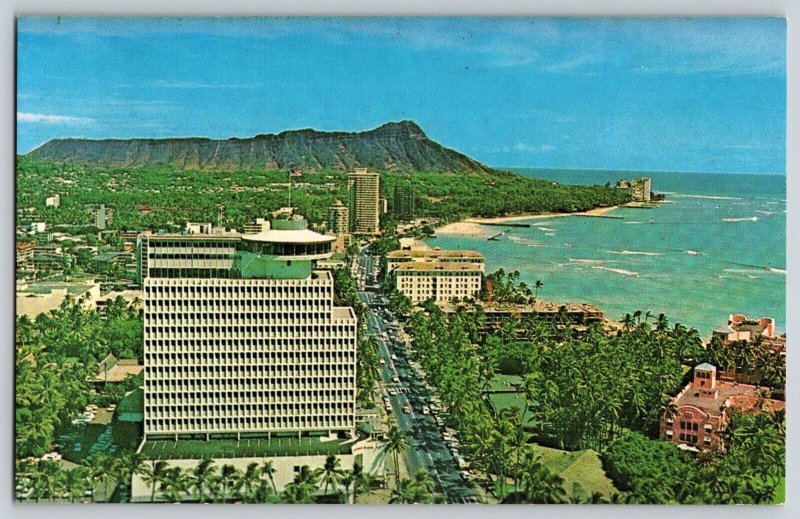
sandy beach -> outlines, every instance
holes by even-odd
[[[487,238],[497,233],[497,230],[481,224],[492,223],[501,223],[539,219],[547,219],[557,217],[563,217],[579,215],[600,216],[605,214],[617,208],[618,206],[596,208],[585,212],[573,213],[544,213],[521,215],[487,218],[468,218],[458,222],[450,223],[436,229],[436,234],[449,235],[456,235],[483,238]]]

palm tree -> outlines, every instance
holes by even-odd
[[[244,502],[255,502],[260,485],[264,482],[261,478],[261,470],[257,462],[251,462],[246,468],[244,472],[238,480],[238,484],[235,490],[240,495]]]
[[[160,491],[163,498],[169,502],[180,502],[184,494],[189,492],[192,482],[187,474],[179,467],[173,467],[166,470],[161,480],[160,487]]]
[[[563,479],[549,470],[542,464],[538,455],[530,450],[523,463],[523,468],[521,476],[521,480],[525,497],[528,502],[533,503],[537,503],[556,504],[565,502],[566,498],[566,493],[563,486]]]
[[[73,503],[77,500],[83,498],[87,487],[86,469],[82,466],[78,466],[65,472],[65,484],[69,497],[70,502]]]
[[[141,469],[144,463],[144,458],[140,453],[130,452],[117,459],[114,465],[114,473],[118,476],[118,480],[126,485],[130,488],[132,481],[133,475],[138,473]]]
[[[94,460],[87,457],[81,462],[83,467],[86,469],[86,477],[90,492],[90,501],[94,502],[96,488],[103,476],[103,469],[96,463],[96,459]]]
[[[318,487],[318,471],[310,469],[307,465],[303,465],[292,482],[288,484],[284,490],[283,495],[285,499],[288,503],[314,503],[314,495]]]
[[[200,503],[204,503],[208,497],[209,492],[213,489],[215,476],[216,468],[213,464],[213,460],[209,458],[203,458],[194,468],[191,472],[191,487],[194,495]]]
[[[392,456],[395,468],[395,486],[397,486],[399,479],[399,455],[405,451],[408,447],[408,442],[406,437],[402,430],[394,423],[390,423],[389,429],[387,435],[386,442],[384,445],[384,451]]]
[[[105,500],[108,501],[110,497],[109,495],[108,482],[109,478],[113,478],[117,467],[115,459],[102,452],[93,455],[93,464],[98,472],[99,479],[103,486]]]
[[[352,479],[353,491],[353,504],[357,504],[357,498],[359,494],[359,490],[365,482],[365,476],[363,472],[363,468],[362,464],[356,461],[354,462],[352,470],[350,471],[350,475]]]
[[[221,487],[221,499],[224,504],[227,498],[228,492],[232,486],[235,486],[236,481],[240,478],[241,472],[232,465],[228,464],[222,466],[219,479]]]
[[[274,479],[274,475],[276,472],[273,462],[270,460],[266,460],[262,463],[260,472],[262,476],[266,475],[272,487],[273,493],[277,494],[277,491]]]
[[[543,283],[542,281],[537,279],[534,284],[535,294],[533,299],[538,300],[538,293],[539,289],[543,287]]]
[[[143,463],[138,472],[142,476],[142,480],[151,487],[151,497],[150,501],[154,502],[155,491],[157,484],[161,482],[167,473],[168,465],[165,461],[157,461],[155,464]]]
[[[340,499],[346,503],[350,503],[351,494],[350,490],[353,485],[354,481],[353,471],[345,471],[342,476],[340,483],[343,488],[342,496]]]
[[[622,322],[624,330],[626,331],[630,331],[633,327],[634,319],[629,313],[626,313],[623,318],[621,322]]]
[[[328,495],[328,490],[330,484],[335,490],[342,477],[342,471],[340,468],[340,462],[338,458],[332,454],[327,456],[322,472],[322,480],[324,483],[324,494]]]

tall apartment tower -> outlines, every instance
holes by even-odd
[[[334,235],[339,236],[349,233],[349,221],[350,219],[348,207],[343,204],[340,200],[337,200],[335,204],[329,208],[329,216],[328,225],[329,229]]]
[[[330,257],[333,238],[309,230],[304,219],[275,220],[253,235],[228,232],[139,236],[139,265],[144,291],[144,357],[145,369],[144,432],[146,439],[192,437],[259,435],[269,436],[274,432],[308,433],[314,431],[354,431],[356,399],[356,317],[352,308],[333,306],[334,285],[330,272],[313,270],[314,261]]]
[[[102,230],[106,229],[107,225],[111,223],[112,219],[112,210],[106,208],[105,204],[101,204],[95,211],[95,225],[98,229]]]
[[[350,202],[350,228],[353,234],[380,234],[379,174],[367,172],[367,168],[357,168],[348,175],[348,183]]]
[[[393,210],[395,217],[399,220],[411,220],[414,218],[415,210],[415,194],[411,185],[396,185],[394,189]]]

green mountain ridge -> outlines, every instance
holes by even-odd
[[[314,171],[328,169],[350,170],[355,167],[402,172],[438,171],[443,172],[494,172],[491,168],[463,154],[432,141],[416,123],[406,120],[386,123],[372,130],[361,132],[324,132],[311,129],[288,130],[277,134],[261,134],[247,138],[214,139],[201,137],[109,139],[62,138],[51,140],[26,154],[28,158],[49,162],[112,167],[140,168],[159,166],[167,166],[182,170],[226,170],[235,171],[297,169]]]

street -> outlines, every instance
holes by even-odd
[[[438,426],[434,413],[423,414],[423,407],[432,405],[431,393],[425,386],[419,373],[409,365],[405,345],[396,336],[397,330],[390,325],[391,320],[386,307],[387,300],[380,292],[373,288],[375,281],[372,274],[377,266],[377,257],[361,254],[358,259],[360,275],[358,298],[368,306],[367,317],[367,334],[376,336],[378,340],[379,356],[385,360],[380,369],[382,398],[388,396],[396,423],[408,438],[409,448],[403,453],[410,477],[421,468],[428,472],[446,496],[448,503],[478,502],[478,496],[472,485],[464,480],[455,457],[442,436],[443,429]],[[410,405],[410,413],[405,413],[403,408]]]

